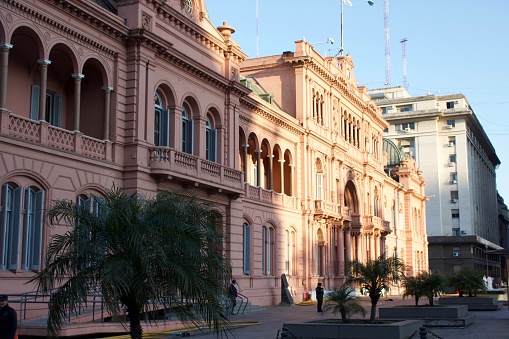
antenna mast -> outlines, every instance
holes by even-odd
[[[389,0],[384,0],[385,5],[384,20],[385,42],[385,63],[386,83],[386,87],[390,88],[391,86],[391,82],[390,59],[390,43],[389,20]]]
[[[405,36],[404,38],[400,40],[400,42],[402,45],[402,58],[403,82],[403,86],[406,90],[408,87],[407,81],[406,62],[406,43],[408,40]]]
[[[256,0],[256,57],[260,56],[259,55],[259,39],[258,22],[258,0]]]

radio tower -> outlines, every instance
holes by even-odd
[[[389,0],[384,0],[385,7],[384,18],[385,43],[385,63],[386,87],[390,88],[391,86],[391,82],[390,59],[390,43],[389,20]]]
[[[400,42],[402,45],[402,61],[403,79],[403,87],[406,89],[408,89],[407,79],[406,66],[406,45],[407,39],[405,36],[404,38],[400,40]]]

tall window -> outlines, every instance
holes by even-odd
[[[61,127],[62,125],[62,116],[63,98],[60,94],[50,91],[46,91],[45,121],[54,126]],[[39,120],[40,92],[40,85],[32,85],[31,96],[30,118],[34,120]]]
[[[2,208],[0,230],[0,243],[1,247],[0,258],[0,269],[5,270],[15,270],[19,268],[26,270],[36,270],[40,269],[42,245],[43,213],[44,191],[34,187],[29,187],[24,189],[9,183],[2,186],[1,206]],[[22,247],[20,252],[20,243]]]
[[[273,262],[272,258],[273,254],[273,245],[274,241],[273,239],[274,233],[273,228],[264,226],[262,229],[262,274],[267,275],[272,275],[272,266]]]
[[[245,223],[243,225],[243,272],[245,275],[249,275],[251,273],[250,268],[251,270],[251,227],[249,224]]]
[[[323,184],[323,176],[322,167],[320,159],[317,159],[315,164],[316,168],[315,177],[315,199],[320,200],[322,200]]]
[[[155,96],[154,111],[154,142],[155,146],[169,146],[169,110],[164,108],[164,105],[161,97],[157,92]]]
[[[287,244],[286,255],[287,260],[286,263],[286,271],[288,275],[295,275],[295,252],[296,254],[295,247],[295,233],[292,229],[291,233],[290,231],[286,231],[286,239],[287,237],[286,246]]]
[[[208,113],[207,117],[206,126],[206,158],[207,160],[217,162],[216,151],[217,144],[216,139],[216,129],[214,129],[214,126],[213,121],[210,115]]]
[[[182,121],[182,151],[186,153],[193,154],[193,122],[191,118],[191,111],[189,105],[186,103],[183,104]]]

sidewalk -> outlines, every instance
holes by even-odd
[[[278,330],[282,328],[283,323],[296,322],[303,322],[326,318],[332,318],[333,315],[327,313],[323,314],[316,312],[316,305],[308,304],[308,306],[275,306],[267,307],[259,312],[232,316],[232,321],[240,323],[250,323],[250,326],[243,326],[235,328],[234,331],[236,338],[247,339],[272,339],[277,337]],[[440,328],[432,327],[427,329],[432,333],[428,333],[428,338],[460,339],[480,339],[484,338],[495,339],[504,339],[509,338],[509,312],[506,304],[501,310],[497,311],[469,312],[477,317],[474,323],[465,328]],[[380,300],[377,311],[379,307],[391,307],[399,305],[413,305],[413,299],[403,299],[397,297],[390,297],[393,301]],[[211,334],[201,334],[198,332],[192,332],[192,336],[208,339],[217,338]],[[368,313],[367,317],[369,316],[370,306],[369,298],[363,298],[362,302]],[[420,304],[426,302],[421,299]],[[419,339],[418,334],[414,338]]]

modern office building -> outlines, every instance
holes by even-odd
[[[500,162],[494,148],[464,94],[444,95],[440,96],[432,95],[413,97],[403,87],[369,90],[370,95],[383,112],[383,117],[391,124],[383,136],[392,140],[403,153],[412,154],[426,181],[426,195],[429,200],[426,205],[427,232],[429,243],[429,261],[431,269],[448,275],[461,267],[466,266],[478,269],[498,280],[501,276],[501,257],[493,252],[502,249],[499,237],[496,180],[496,169]]]
[[[344,283],[344,261],[372,259],[385,252],[400,254],[410,266],[408,274],[428,269],[424,180],[413,159],[399,156],[390,177],[386,171],[388,155],[398,151],[383,139],[383,130],[389,126],[365,89],[357,86],[351,56],[322,58],[307,41],[296,41],[296,51],[250,61],[232,38],[233,29],[225,23],[217,28],[212,25],[203,0],[94,0],[27,1],[23,0],[0,0],[0,183],[1,187],[0,268],[0,290],[6,294],[31,292],[35,286],[26,283],[43,265],[47,247],[53,235],[66,231],[64,225],[48,227],[44,214],[55,199],[69,199],[80,204],[114,186],[151,196],[162,190],[187,190],[212,203],[224,217],[226,239],[224,255],[232,261],[233,276],[253,305],[274,305],[281,301],[281,274],[287,274],[290,291],[298,301],[321,280],[328,289]]]

